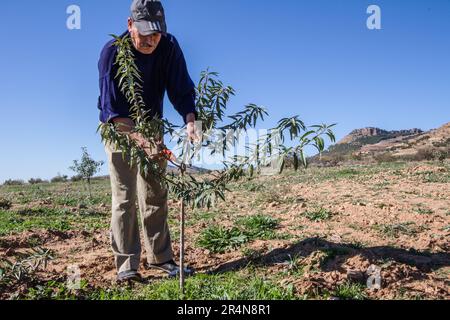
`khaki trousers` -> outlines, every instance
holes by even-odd
[[[150,174],[145,178],[136,165],[130,168],[129,164],[123,160],[121,152],[116,150],[109,144],[105,144],[105,150],[108,157],[112,194],[111,244],[115,259],[116,268],[119,273],[124,271],[139,270],[141,251],[141,247],[136,204],[136,195],[139,203],[140,218],[143,230],[147,261],[151,264],[165,263],[173,258],[173,254],[169,229],[167,221],[168,211],[168,191]],[[160,164],[166,169],[167,162]]]

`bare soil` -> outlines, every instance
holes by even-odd
[[[400,169],[389,169],[368,173],[361,169],[361,173],[350,177],[327,179],[298,179],[299,174],[291,174],[278,177],[260,177],[251,183],[264,186],[262,190],[256,192],[237,189],[229,194],[227,203],[221,203],[216,210],[218,214],[209,219],[194,221],[187,226],[187,263],[201,273],[214,273],[238,271],[252,265],[262,277],[275,277],[281,286],[293,285],[297,293],[320,297],[321,293],[334,290],[338,285],[350,282],[365,284],[368,277],[368,270],[371,264],[381,268],[382,287],[378,290],[367,289],[368,297],[376,299],[450,299],[450,241],[450,183],[424,183],[424,174],[450,175],[448,166],[425,164],[413,164]],[[94,287],[108,287],[114,284],[115,276],[114,261],[109,246],[108,229],[89,232],[68,231],[62,232],[40,230],[29,231],[0,238],[0,257],[10,257],[29,248],[29,240],[34,239],[55,253],[55,259],[50,262],[46,271],[39,274],[44,279],[60,278],[70,265],[78,265],[83,277]],[[209,225],[216,224],[228,225],[241,216],[263,214],[279,219],[280,223],[277,233],[289,237],[272,240],[256,240],[246,247],[256,254],[250,258],[239,249],[222,254],[215,254],[196,246],[196,240],[200,231]],[[323,209],[332,214],[331,218],[316,222],[309,220],[304,213]],[[142,274],[150,281],[165,278],[161,272],[141,269]],[[172,231],[177,227],[176,203],[171,200]],[[179,255],[177,239],[173,239],[174,252]],[[105,212],[109,210],[108,206],[103,205]],[[7,297],[9,293],[4,292],[2,296]]]

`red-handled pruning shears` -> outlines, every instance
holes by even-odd
[[[166,148],[165,148],[159,153],[160,157],[161,157],[169,161],[173,162],[177,162],[177,159],[173,153],[173,152]]]

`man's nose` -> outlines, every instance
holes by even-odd
[[[150,37],[146,37],[144,41],[148,44],[153,44],[154,42],[153,37],[149,36]]]

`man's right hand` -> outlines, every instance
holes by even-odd
[[[138,146],[146,152],[149,157],[151,157],[154,155],[152,151],[152,147],[148,141],[140,134],[135,132],[131,132],[133,131],[135,126],[134,121],[129,118],[116,118],[112,120],[117,126],[117,129],[121,132],[127,134]]]
[[[140,134],[135,132],[132,132],[135,127],[134,121],[129,118],[116,118],[112,121],[116,124],[119,131],[126,134],[134,141],[135,141],[138,146],[146,152],[150,159],[155,160],[159,160],[159,153],[161,150],[160,146],[162,142],[157,143],[157,149],[156,147],[157,152],[155,152],[155,146],[153,145]]]
[[[129,133],[135,128],[135,124],[133,120],[129,118],[115,118],[112,120],[114,124],[116,124],[119,131],[125,133]]]

